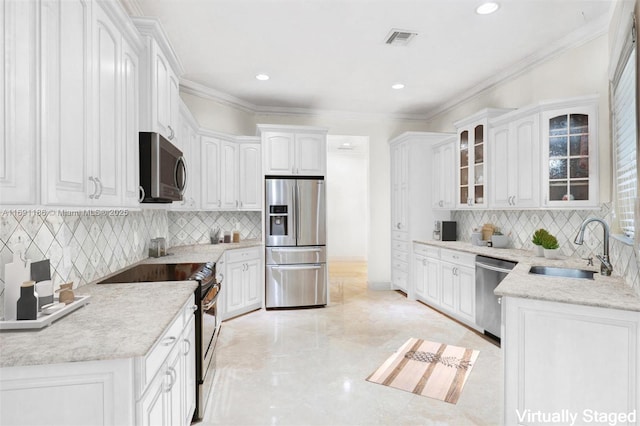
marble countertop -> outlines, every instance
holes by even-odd
[[[9,367],[126,358],[144,356],[179,313],[181,308],[192,295],[198,284],[192,281],[175,282],[134,283],[124,284],[89,284],[74,290],[77,295],[90,295],[91,299],[87,305],[59,319],[48,327],[37,330],[0,331],[0,367]]]
[[[95,284],[121,270],[73,290],[78,295],[91,295],[87,305],[59,319],[49,326],[38,330],[5,330],[0,332],[0,368],[9,367],[138,357],[145,355],[177,315],[198,285],[192,281],[110,284]],[[225,251],[263,245],[260,240],[245,240],[238,243],[196,245],[173,247],[167,250],[171,255],[158,258],[147,258],[137,263],[182,263],[218,261]],[[134,264],[123,269],[131,268]]]
[[[570,257],[564,259],[552,260],[535,256],[531,251],[516,249],[506,249],[476,246],[466,242],[456,241],[414,241],[423,244],[517,262],[516,266],[499,285],[495,290],[495,294],[502,296],[519,297],[573,304],[634,311],[640,312],[640,296],[633,291],[624,281],[623,277],[614,275],[608,277],[599,274],[599,261],[594,259],[595,266],[588,266],[585,260]],[[534,265],[549,266],[592,270],[597,272],[594,276],[594,280],[567,278],[529,274],[529,268]]]

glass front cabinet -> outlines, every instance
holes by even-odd
[[[543,207],[596,207],[599,201],[598,196],[599,190],[597,152],[598,147],[597,138],[597,101],[586,101],[583,105],[542,111],[542,132],[543,162],[542,167]]]
[[[488,171],[486,162],[487,156],[488,134],[488,120],[511,110],[505,109],[485,109],[466,119],[456,122],[455,125],[458,130],[457,155],[457,176],[456,205],[457,209],[488,208],[488,198],[486,192]]]

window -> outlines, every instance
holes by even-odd
[[[625,44],[612,83],[612,124],[615,161],[615,177],[614,188],[617,203],[616,207],[619,229],[628,237],[633,238],[635,233],[634,212],[634,206],[637,195],[637,119],[636,88],[636,56],[635,25]]]

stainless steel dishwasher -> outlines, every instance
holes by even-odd
[[[518,263],[482,256],[476,256],[476,324],[480,327],[484,329],[486,334],[499,340],[501,336],[501,313],[500,298],[494,294],[494,290],[498,285],[515,266]]]

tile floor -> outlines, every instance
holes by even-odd
[[[502,350],[473,332],[429,308],[394,291],[371,291],[366,288],[366,264],[346,264],[331,264],[331,303],[326,308],[271,311],[258,311],[224,322],[218,343],[216,380],[203,425],[502,425]],[[366,381],[366,377],[372,372],[411,336],[480,350],[480,355],[457,404],[453,405]]]

